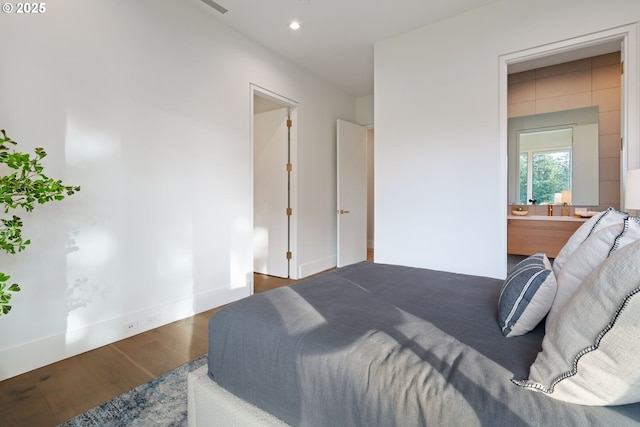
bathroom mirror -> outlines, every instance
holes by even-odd
[[[559,204],[568,200],[572,205],[583,206],[599,206],[598,107],[587,107],[578,109],[511,118],[508,123],[508,186],[509,204],[530,204],[528,199],[537,199],[536,204]]]

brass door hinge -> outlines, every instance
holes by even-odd
[[[288,207],[287,209],[286,207],[286,214],[287,216],[291,216],[292,214],[292,208]]]
[[[286,126],[289,128],[293,127],[292,126],[292,121],[291,119],[287,119]]]
[[[292,253],[291,251],[287,251],[286,254],[286,259],[288,260],[292,259]]]
[[[286,171],[288,172],[292,172],[292,165],[291,163],[287,163],[286,167]]]

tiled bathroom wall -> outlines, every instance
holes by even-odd
[[[600,185],[600,206],[589,207],[600,211],[612,205],[618,209],[620,205],[620,149],[621,75],[620,52],[608,54],[537,69],[509,75],[508,88],[508,116],[513,117],[530,115],[593,106],[599,106],[599,163]]]

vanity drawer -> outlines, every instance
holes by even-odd
[[[508,235],[507,250],[508,254],[521,255],[530,255],[541,252],[546,254],[550,258],[555,258],[572,234],[582,225],[583,221],[571,221],[559,219],[557,220],[551,219],[537,220],[529,218],[525,219],[517,219],[509,218],[507,226]]]

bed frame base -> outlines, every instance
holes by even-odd
[[[207,365],[205,365],[188,374],[188,427],[214,426],[235,427],[287,427],[290,426],[274,416],[239,398],[221,387],[207,375]]]

